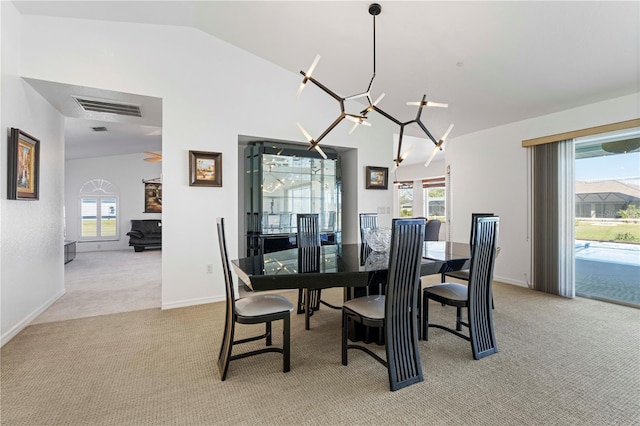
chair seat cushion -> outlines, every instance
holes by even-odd
[[[369,296],[360,297],[344,302],[343,307],[348,309],[364,317],[375,319],[383,319],[385,314],[385,295],[371,295]]]
[[[277,294],[258,294],[248,297],[236,300],[235,304],[236,314],[242,316],[248,317],[265,315],[293,310],[293,305],[288,299],[281,295]]]
[[[469,270],[467,269],[468,270],[463,270],[447,272],[444,274],[447,276],[463,280],[469,280]]]
[[[463,301],[467,300],[468,287],[465,285],[454,283],[444,283],[442,284],[437,284],[429,287],[425,287],[425,291],[432,294],[448,299],[452,300]]]

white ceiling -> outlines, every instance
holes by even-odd
[[[406,101],[418,101],[425,93],[430,101],[449,103],[449,109],[429,108],[422,113],[423,121],[437,139],[442,135],[450,123],[456,124],[451,137],[584,105],[640,91],[640,1],[585,1],[554,2],[486,1],[387,1],[380,2],[383,11],[376,19],[376,77],[372,92],[373,99],[383,92],[387,95],[378,106],[401,121],[415,118],[416,108],[407,106]],[[313,76],[341,96],[355,94],[366,90],[373,71],[372,17],[368,12],[369,1],[252,1],[15,1],[16,6],[22,14],[31,14],[196,27],[295,73],[307,69],[317,53],[322,57]],[[407,135],[423,136],[416,125],[414,129],[407,129]]]

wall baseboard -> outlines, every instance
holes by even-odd
[[[509,278],[497,276],[494,275],[494,281],[496,281],[507,284],[515,285],[521,287],[528,288],[528,286],[526,282],[525,281],[515,280]]]
[[[37,317],[50,307],[54,303],[66,293],[66,289],[63,289],[47,301],[37,309],[1,336],[0,341],[0,347],[4,346],[8,342],[25,328]]]
[[[220,302],[225,300],[225,296],[218,296],[216,297],[210,297],[194,299],[185,300],[176,302],[166,303],[162,303],[161,308],[162,310],[178,308],[186,307],[204,304]]]

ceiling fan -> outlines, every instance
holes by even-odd
[[[151,152],[145,151],[144,153],[148,155],[150,155],[150,157],[144,158],[144,161],[153,162],[158,162],[162,161],[162,154]]]

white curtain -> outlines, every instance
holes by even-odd
[[[554,143],[533,146],[532,189],[533,208],[532,289],[571,298],[575,297],[575,257],[574,212],[575,200],[574,168],[575,158],[573,139]]]

